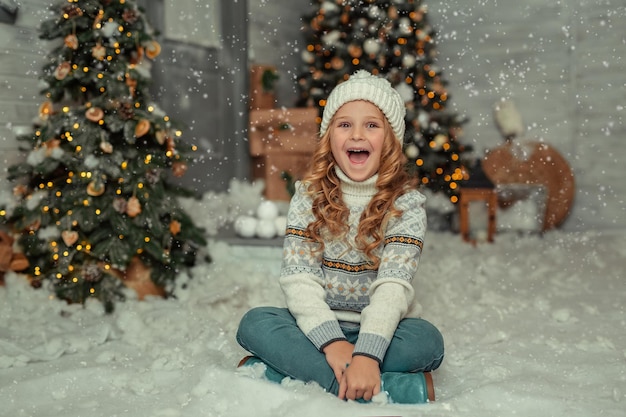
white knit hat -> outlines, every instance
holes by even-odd
[[[323,112],[323,116],[320,128],[320,136],[324,135],[328,128],[331,120],[338,109],[345,103],[356,100],[363,100],[368,101],[376,105],[384,113],[392,128],[395,136],[402,144],[404,141],[405,123],[404,118],[405,118],[406,110],[404,102],[397,90],[393,88],[389,82],[384,78],[375,76],[364,70],[358,70],[346,81],[339,84],[332,90],[328,98]]]

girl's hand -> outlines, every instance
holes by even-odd
[[[338,382],[341,381],[348,364],[352,361],[352,354],[355,346],[347,341],[337,341],[330,344],[323,349],[323,351],[326,357],[326,360],[333,371]]]
[[[366,401],[370,401],[373,396],[379,393],[381,388],[380,369],[377,361],[368,357],[360,355],[356,355],[352,360],[349,366],[344,373],[340,380],[340,384],[338,397],[341,399],[349,399],[354,400],[362,398]]]

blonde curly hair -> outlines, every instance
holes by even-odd
[[[409,174],[406,169],[407,159],[403,152],[401,143],[395,137],[388,121],[384,117],[384,127],[385,135],[376,185],[378,191],[363,212],[360,219],[355,240],[358,249],[362,250],[370,261],[369,268],[375,270],[380,266],[380,260],[375,251],[383,242],[386,225],[390,218],[402,216],[402,211],[396,208],[394,203],[398,197],[417,187],[417,179]],[[311,166],[308,173],[303,180],[308,186],[308,194],[313,200],[312,209],[315,220],[308,225],[306,232],[309,239],[317,244],[318,251],[324,251],[324,236],[330,235],[335,238],[344,237],[348,231],[349,208],[344,203],[339,179],[335,171],[337,164],[332,154],[330,140],[332,133],[332,126],[322,136],[313,157]]]

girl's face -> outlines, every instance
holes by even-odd
[[[355,100],[347,103],[340,107],[334,116],[333,122],[330,128],[330,143],[333,156],[340,169],[351,179],[358,182],[368,179],[378,172],[385,135],[384,120],[385,116],[377,106],[367,101],[361,100]]]

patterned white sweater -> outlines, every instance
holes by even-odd
[[[400,320],[407,317],[418,317],[422,309],[416,300],[412,280],[417,270],[426,228],[426,217],[424,207],[425,197],[416,190],[411,190],[396,200],[395,207],[403,211],[403,216],[388,221],[384,241],[377,253],[381,260],[378,270],[365,269],[368,260],[363,252],[357,249],[354,240],[361,214],[375,193],[377,176],[362,182],[354,182],[338,169],[343,198],[350,210],[350,229],[345,239],[326,241],[323,254],[314,251],[316,245],[305,238],[306,226],[315,219],[312,213],[312,200],[306,193],[306,184],[299,182],[289,207],[280,282],[290,312],[296,319],[299,327],[317,348],[321,350],[333,341],[345,340],[339,322],[360,324],[359,338],[355,346],[354,354],[364,355],[382,362],[392,337]]]

